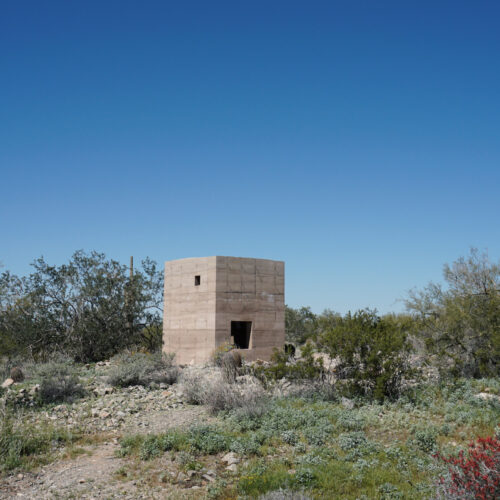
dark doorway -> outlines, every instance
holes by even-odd
[[[246,321],[231,321],[231,335],[233,338],[235,347],[241,349],[248,349],[249,347],[251,331],[252,322]]]

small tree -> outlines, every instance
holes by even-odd
[[[158,324],[161,320],[160,312],[162,287],[162,277],[151,260],[144,261],[142,270],[129,277],[127,267],[114,260],[108,260],[103,253],[77,251],[67,265],[55,266],[48,265],[42,257],[33,263],[34,272],[25,278],[19,278],[7,273],[0,275],[0,288],[3,292],[0,298],[0,337],[15,340],[8,347],[20,350],[29,350],[35,354],[56,349],[63,351],[79,361],[95,361],[112,355],[122,348],[141,341],[141,335],[146,326]]]
[[[418,321],[417,334],[423,338],[429,351],[438,355],[440,360],[448,360],[453,374],[473,377],[496,376],[500,375],[500,264],[493,264],[486,253],[480,254],[476,249],[472,249],[468,258],[460,258],[451,265],[444,265],[444,278],[446,286],[431,283],[421,292],[412,291],[406,303],[408,310],[413,313]],[[441,362],[440,367],[448,365]]]
[[[399,395],[403,378],[409,371],[409,358],[410,347],[405,332],[397,323],[389,318],[381,318],[373,311],[367,309],[358,311],[353,314],[349,313],[343,318],[338,320],[336,326],[323,333],[320,338],[320,346],[333,358],[338,358],[339,362],[337,371],[339,378],[345,380],[345,386],[349,393],[372,396],[379,400],[386,398],[394,398]]]
[[[315,336],[317,324],[317,320],[316,315],[312,312],[310,307],[301,307],[300,309],[296,309],[286,306],[285,307],[285,329],[287,341],[299,344],[304,343],[307,339]]]

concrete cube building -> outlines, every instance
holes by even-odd
[[[234,344],[244,359],[250,361],[258,359],[269,360],[274,348],[283,349],[285,336],[284,299],[284,262],[261,259],[214,256],[213,257],[181,259],[165,263],[163,349],[167,353],[175,353],[177,364],[202,364],[208,361],[217,347],[225,343]]]

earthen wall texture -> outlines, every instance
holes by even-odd
[[[164,351],[176,353],[176,359],[179,364],[202,364],[208,361],[216,348],[222,344],[231,340],[231,321],[252,321],[252,327],[249,348],[240,350],[243,357],[249,361],[257,359],[269,360],[274,348],[282,349],[284,342],[284,262],[261,259],[215,256],[217,257],[192,258],[166,262],[165,266],[164,323],[163,327]],[[195,284],[195,276],[199,276],[199,285]]]

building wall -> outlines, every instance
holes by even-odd
[[[231,340],[231,321],[252,321],[252,327],[249,349],[239,350],[246,360],[269,359],[275,347],[279,349],[283,347],[285,334],[284,327],[284,262],[258,259],[216,256],[218,257],[196,258],[167,262],[165,266],[164,347],[164,352],[175,352],[177,362],[181,364],[201,364],[209,360],[216,347]],[[195,275],[200,275],[200,286],[194,286]]]
[[[260,259],[228,257],[217,257],[216,302],[216,345],[230,341],[231,321],[252,321],[252,328],[249,349],[239,350],[246,360],[264,359],[268,361],[274,348],[282,348],[284,343],[284,262]]]
[[[176,353],[176,361],[180,364],[200,364],[208,360],[215,347],[215,317],[216,305],[215,301],[216,273],[216,258],[212,257],[205,258],[191,258],[165,262],[164,307],[163,338],[164,342],[163,351]],[[200,285],[195,287],[194,280],[196,275],[200,275]]]

